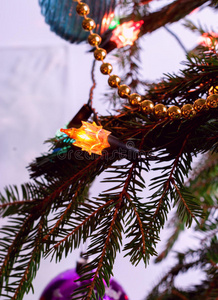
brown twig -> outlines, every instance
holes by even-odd
[[[159,11],[150,14],[145,16],[142,18],[144,22],[144,23],[141,28],[140,35],[141,36],[147,33],[152,32],[161,27],[169,23],[173,23],[183,18],[188,14],[205,3],[209,1],[207,0],[178,0],[164,7]],[[156,20],[155,22],[153,21]]]

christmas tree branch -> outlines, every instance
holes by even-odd
[[[53,246],[53,247],[49,252],[53,251],[57,251],[58,248],[64,243],[66,243],[70,236],[73,236],[74,240],[76,238],[76,234],[81,236],[79,239],[80,241],[83,236],[83,241],[85,242],[87,236],[85,234],[86,232],[90,234],[91,232],[84,230],[86,229],[85,225],[91,223],[89,222],[95,218],[97,219],[96,215],[98,215],[104,209],[108,206],[110,206],[114,201],[113,199],[104,204],[99,207],[91,213],[77,226],[67,235],[61,240]],[[48,239],[53,232],[53,229],[60,225],[58,224],[57,224],[60,220],[59,218],[58,222],[55,225],[50,231],[43,239],[45,241]]]
[[[34,215],[30,214],[23,222],[23,220],[15,219],[17,224],[19,220],[21,225],[13,241],[10,241],[10,244],[7,250],[5,249],[6,245],[3,247],[6,252],[5,257],[1,265],[0,271],[0,275],[1,281],[0,289],[4,288],[7,290],[8,281],[9,275],[10,277],[12,270],[16,271],[16,267],[13,266],[19,258],[20,257],[17,257],[18,254],[27,242],[27,238],[29,234],[32,230],[31,229],[33,225],[33,222],[38,218],[38,214],[36,212]],[[4,226],[2,230],[4,233]],[[6,287],[4,284],[5,281]],[[13,230],[13,231],[15,232],[14,228]],[[28,257],[26,257],[27,261]],[[14,276],[14,274],[11,275]],[[12,287],[11,290],[13,290]]]
[[[83,189],[83,183],[80,183],[78,186],[76,191],[73,197],[72,198],[70,203],[69,203],[64,211],[58,219],[57,221],[52,227],[48,233],[44,238],[43,236],[43,241],[45,241],[53,235],[55,230],[60,228],[61,223],[66,222],[66,218],[71,214],[73,209],[76,209],[73,206],[79,197],[79,192],[80,194],[82,187]]]
[[[145,34],[149,32],[152,32],[168,23],[171,23],[176,22],[184,17],[198,7],[209,1],[207,0],[178,0],[162,8],[160,11],[152,13],[142,18],[144,22],[144,23],[140,32],[140,36]]]
[[[99,259],[98,260],[97,270],[95,271],[93,279],[88,291],[86,298],[88,300],[90,300],[97,282],[97,281],[99,282],[98,278],[100,270],[102,269],[103,261],[105,260],[106,254],[106,253],[111,246],[110,245],[112,237],[113,234],[114,236],[114,228],[115,224],[118,214],[120,208],[121,202],[116,206],[110,226],[109,231],[108,230],[106,241],[105,239],[103,250]],[[104,291],[103,293],[101,296],[105,295],[104,294]],[[104,287],[104,284],[101,285]]]
[[[197,224],[198,222],[196,218],[188,206],[182,195],[180,190],[176,184],[173,178],[172,183],[175,188],[178,195],[180,199],[183,203],[186,209],[191,216],[193,220],[194,218]]]
[[[173,247],[179,236],[182,231],[184,230],[185,222],[178,218],[177,214],[175,214],[170,222],[169,221],[168,227],[171,228],[173,227],[174,231],[173,232],[168,239],[164,250],[159,254],[155,260],[156,263],[160,262],[167,257],[168,254]]]
[[[94,226],[96,233],[92,234],[90,246],[89,245],[87,252],[83,254],[87,257],[89,257],[99,252],[99,255],[82,269],[79,273],[82,275],[81,280],[91,278],[91,284],[88,288],[86,296],[87,299],[93,295],[94,288],[97,289],[97,293],[102,297],[104,290],[103,277],[109,284],[109,276],[112,272],[112,268],[116,253],[119,249],[119,245],[122,240],[122,235],[123,230],[121,222],[129,209],[127,206],[128,200],[130,197],[134,199],[135,191],[132,187],[132,184],[143,186],[136,179],[137,174],[136,169],[137,162],[128,163],[125,168],[120,169],[120,166],[114,166],[110,172],[121,174],[121,176],[105,178],[106,182],[111,180],[118,183],[118,185],[108,190],[103,194],[101,196],[103,201],[106,201],[111,206],[107,207],[108,214],[106,211],[107,219],[102,224],[100,223]],[[86,293],[86,287],[87,286],[76,289],[75,296],[79,293]],[[135,251],[142,253],[137,244],[137,248],[132,253],[133,256]],[[133,237],[133,231],[132,229],[129,237]],[[122,189],[118,192],[115,191],[120,188]],[[91,271],[95,270],[93,276]],[[105,279],[106,273],[108,277]],[[90,272],[88,276],[87,272]],[[136,229],[139,228],[135,226]],[[139,261],[140,257],[138,257]]]
[[[129,195],[127,193],[126,197],[129,202],[130,202],[132,207],[137,220],[139,226],[139,230],[141,238],[141,250],[144,257],[145,257],[147,251],[146,246],[145,232],[144,231],[143,220],[142,220],[139,212],[138,209],[131,199]],[[127,248],[128,247],[124,248],[127,249]],[[130,217],[129,218],[130,220]],[[128,220],[127,221],[128,223]]]
[[[216,287],[214,290],[214,283],[216,286],[217,278],[217,269],[216,265],[217,243],[216,239],[211,239],[210,243],[206,245],[195,250],[189,250],[183,253],[177,253],[177,264],[173,267],[162,278],[157,285],[153,288],[151,293],[146,297],[146,300],[150,300],[162,298],[166,297],[166,299],[170,298],[175,296],[175,291],[179,293],[184,297],[187,297],[187,299],[201,300],[205,299],[206,295],[211,295],[213,298],[214,292],[216,295]],[[174,283],[176,278],[179,274],[184,273],[193,268],[199,268],[206,273],[206,279],[200,284],[187,289],[182,289],[176,288]],[[211,274],[215,274],[215,276],[211,276]]]
[[[216,230],[213,229],[217,227],[216,219],[212,222],[213,218],[213,214],[215,214],[218,207],[216,204],[218,199],[216,195],[217,193],[217,158],[218,160],[217,154],[206,153],[198,163],[190,175],[188,180],[185,184],[186,188],[193,194],[202,208],[204,213],[204,219],[202,219],[200,226],[196,226],[195,229],[197,231],[203,231],[207,230],[208,232],[207,236],[202,240],[202,243],[216,235]],[[154,262],[159,262],[166,258],[169,252],[172,248],[176,242],[180,233],[184,230],[185,226],[185,219],[183,222],[179,217],[177,211],[168,225],[169,228],[173,228],[174,231],[168,240],[165,248],[158,256]],[[206,225],[210,219],[209,226],[206,230],[204,225]]]
[[[161,102],[167,104],[171,104],[180,105],[183,103],[189,103],[194,101],[205,94],[207,94],[211,86],[216,86],[218,83],[218,62],[216,54],[210,53],[211,57],[207,57],[207,56],[203,54],[203,58],[196,57],[186,57],[189,59],[186,63],[186,69],[180,71],[181,75],[165,75],[165,79],[163,79],[160,83],[151,85],[149,91],[146,95],[146,98],[154,101]]]
[[[22,205],[29,203],[27,204],[32,203],[33,203],[34,200],[22,200],[18,201],[15,201],[13,202],[0,204],[0,210],[4,209],[10,206],[15,206],[19,205],[24,206]]]
[[[35,276],[36,272],[39,267],[40,262],[40,258],[42,250],[41,247],[42,247],[41,240],[42,235],[43,231],[43,227],[45,220],[44,216],[42,216],[38,224],[38,228],[37,233],[35,237],[34,243],[34,247],[31,251],[31,255],[29,259],[29,262],[25,270],[22,269],[23,276],[21,278],[12,298],[12,300],[18,300],[18,299],[22,300],[24,292],[22,289],[26,282],[32,282]],[[28,283],[27,285],[27,290],[28,288]]]
[[[32,197],[34,192],[35,186],[31,183],[27,184],[22,184],[21,187],[22,195],[20,198],[19,192],[17,186],[9,186],[5,188],[5,197],[1,192],[0,195],[0,200],[2,204],[0,204],[0,215],[5,217],[6,216],[13,215],[16,210],[17,214],[18,212],[22,212],[23,208],[29,206],[34,206],[37,202],[37,200]]]
[[[163,200],[168,201],[167,198],[170,197],[177,203],[180,199],[179,207],[178,208],[180,213],[179,214],[180,218],[184,220],[186,217],[186,223],[190,226],[193,219],[196,219],[195,215],[197,216],[201,216],[200,206],[195,203],[194,199],[186,192],[182,192],[184,177],[188,175],[188,171],[190,168],[191,156],[187,156],[183,154],[185,148],[188,141],[189,135],[188,133],[184,140],[180,150],[173,163],[170,172],[169,169],[169,165],[166,167],[162,167],[162,175],[159,176],[152,179],[153,183],[152,182],[150,186],[154,189],[159,189],[149,198],[153,199],[157,199],[155,201],[157,204],[156,210],[153,216],[152,222],[148,228],[157,222],[158,217],[161,226],[163,226],[165,218],[163,212],[160,214],[160,209],[162,209],[163,204]],[[184,159],[189,162],[184,165]],[[161,170],[161,168],[154,168],[154,170]],[[175,195],[175,191],[178,196],[178,199]],[[160,220],[160,215],[162,215],[162,217]],[[179,189],[178,185],[181,187]],[[158,197],[160,197],[159,201]],[[179,173],[182,172],[182,174]]]
[[[32,260],[36,249],[36,256],[38,251],[35,242],[37,242],[37,234],[35,234],[36,240],[30,241],[34,236],[35,228],[33,224],[40,216],[44,216],[48,213],[52,206],[58,208],[57,204],[59,201],[59,209],[61,206],[61,202],[67,200],[69,196],[61,200],[63,193],[67,188],[69,193],[70,191],[69,187],[72,183],[75,184],[79,179],[84,185],[84,181],[90,181],[90,178],[87,178],[87,172],[83,171],[90,168],[95,174],[96,170],[95,166],[99,163],[100,158],[89,162],[89,167],[86,166],[67,180],[59,184],[58,180],[54,180],[46,187],[40,182],[38,189],[33,189],[32,193],[32,197],[38,201],[31,201],[25,204],[25,206],[21,207],[21,214],[27,215],[26,219],[16,219],[19,224],[16,231],[12,230],[9,236],[16,235],[12,243],[9,239],[7,242],[8,245],[1,243],[1,249],[2,253],[6,251],[6,254],[1,266],[0,275],[2,283],[0,287],[4,288],[3,280],[7,281],[6,282],[5,290],[10,290],[10,292],[15,291],[15,297],[17,297],[29,289],[32,279],[32,275],[36,274],[28,269],[34,267]],[[7,277],[12,276],[22,277],[20,282],[18,281],[11,284],[15,286],[18,284],[17,288],[8,288]],[[20,264],[24,267],[24,262],[29,261],[26,266],[25,277],[25,284],[23,286],[24,278],[22,273],[15,271],[20,269]],[[24,259],[21,253],[24,249],[28,249],[32,246],[32,251],[26,255]],[[7,193],[8,197],[14,201],[15,197],[14,193]],[[9,232],[10,228],[6,227],[1,229],[3,233]],[[26,274],[30,274],[30,277],[26,278]],[[6,199],[2,196],[3,202]],[[80,193],[78,189],[76,195]],[[60,225],[62,220],[57,223]],[[22,287],[22,293],[19,291]],[[38,253],[39,257],[40,261],[40,253]],[[12,272],[11,276],[8,272]],[[41,197],[44,193],[44,198]],[[28,243],[29,245],[24,248]],[[27,195],[24,195],[27,199]],[[57,202],[54,202],[55,198]],[[35,202],[33,207],[33,202]]]

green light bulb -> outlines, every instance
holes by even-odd
[[[109,27],[109,29],[113,29],[117,27],[117,26],[121,24],[120,23],[119,19],[113,19],[110,24]]]

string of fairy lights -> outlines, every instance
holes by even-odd
[[[107,55],[107,51],[99,46],[102,40],[100,36],[92,31],[96,28],[95,21],[91,18],[88,17],[90,10],[89,6],[85,3],[78,0],[72,0],[78,3],[76,9],[78,15],[84,18],[82,25],[83,29],[90,32],[90,35],[88,37],[88,43],[96,48],[94,51],[94,58],[97,60],[102,62],[100,69],[101,73],[105,75],[109,75],[108,82],[110,87],[118,89],[118,95],[122,98],[128,98],[130,105],[134,106],[138,106],[144,113],[149,115],[153,113],[156,117],[160,119],[168,117],[171,119],[177,119],[181,118],[189,119],[193,117],[198,113],[206,109],[217,108],[218,104],[218,94],[215,94],[212,86],[212,88],[209,95],[206,100],[201,98],[194,101],[193,105],[191,104],[186,104],[181,107],[175,106],[171,106],[167,108],[164,104],[160,103],[154,105],[153,101],[149,100],[142,100],[142,98],[139,94],[135,93],[131,93],[131,88],[125,84],[121,84],[121,80],[119,76],[111,74],[113,69],[112,65],[104,61]]]

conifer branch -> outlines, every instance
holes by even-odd
[[[218,65],[217,54],[211,52],[208,58],[202,51],[202,57],[187,57],[188,61],[185,63],[186,67],[184,70],[181,70],[179,75],[173,74],[167,74],[163,80],[157,84],[153,84],[149,85],[149,90],[147,94],[146,93],[146,98],[155,101],[167,104],[171,104],[180,105],[184,103],[189,103],[208,93],[211,86],[216,86],[218,83]]]
[[[56,244],[53,246],[53,250],[57,249],[62,243],[66,242],[69,237],[76,234],[81,228],[97,214],[103,209],[108,206],[114,202],[114,200],[112,199],[103,205],[99,207],[84,219],[85,220],[76,227],[66,236]],[[47,240],[51,234],[53,232],[49,232],[43,239],[43,240]]]
[[[28,232],[28,230],[30,227],[31,226],[30,223],[34,217],[32,216],[34,215],[29,215],[24,222],[22,226],[16,236],[13,242],[10,246],[5,257],[0,269],[0,278],[3,278],[7,273],[7,277],[9,275],[7,271],[5,271],[6,269],[7,264],[10,263],[12,266],[13,264],[14,256],[13,252],[18,248],[19,250],[19,246],[18,245],[23,242],[26,238],[25,232]],[[10,270],[11,272],[11,268],[8,268],[8,272]]]
[[[1,266],[0,272],[0,276],[1,282],[0,287],[1,291],[4,287],[7,292],[8,288],[8,277],[13,276],[17,277],[17,282],[14,283],[15,287],[18,282],[18,288],[19,292],[17,292],[16,297],[14,295],[14,299],[21,299],[22,295],[28,290],[30,285],[33,278],[27,278],[26,275],[23,279],[23,272],[16,274],[15,272],[20,270],[19,261],[21,261],[23,266],[28,259],[29,258],[26,253],[25,256],[22,260],[21,250],[24,249],[26,243],[28,243],[28,236],[32,230],[34,221],[38,219],[38,213],[35,212],[35,214],[31,214],[26,218],[24,222],[21,223],[21,227],[18,230],[14,239],[7,250],[7,252]],[[37,259],[33,263],[30,257],[30,263],[32,268],[36,268],[37,264]],[[29,272],[29,267],[27,267],[25,275]],[[15,291],[11,286],[10,292]],[[22,283],[18,281],[21,275],[21,279]],[[23,284],[24,280],[27,280],[24,286]],[[37,252],[36,255],[40,256],[40,253]],[[32,243],[38,243],[37,240]],[[20,292],[20,288],[22,288],[22,292]],[[18,264],[16,267],[16,262]]]
[[[155,12],[143,17],[144,25],[143,23],[142,28],[139,35],[143,35],[149,32],[152,32],[168,23],[171,23],[176,22],[183,18],[188,14],[192,12],[193,10],[207,2],[209,1],[207,0],[177,0],[172,3],[166,6],[159,11]]]
[[[53,193],[51,193],[48,197],[43,200],[42,204],[41,205],[40,203],[38,208],[46,207],[44,206],[48,203],[47,202],[54,200],[53,199],[58,196],[57,195],[61,193],[61,191],[65,189],[67,187],[73,182],[77,180],[75,179],[81,178],[85,178],[86,180],[86,170],[92,169],[99,161],[101,159],[100,157],[95,160],[92,161],[86,166],[71,177],[67,180],[61,185],[56,189],[55,189]]]
[[[75,201],[76,201],[80,191],[83,185],[84,184],[80,183],[77,188],[73,197],[65,210],[61,215],[58,220],[53,226],[43,239],[44,242],[50,237],[57,228],[59,228],[60,224],[64,221],[65,217],[71,212],[71,209]]]
[[[126,194],[126,197],[129,202],[130,202],[136,216],[137,221],[139,225],[141,237],[143,247],[142,245],[142,252],[144,256],[146,253],[146,246],[145,233],[143,227],[143,221],[141,219],[140,214],[139,214],[137,209],[133,202],[128,194]]]
[[[14,295],[12,298],[12,300],[23,299],[21,298],[24,293],[24,291],[22,291],[22,288],[25,282],[29,282],[30,281],[29,278],[33,279],[34,277],[34,270],[36,265],[38,265],[39,268],[39,262],[41,254],[41,238],[43,229],[44,217],[45,216],[42,216],[39,221],[37,233],[34,241],[34,245],[35,245],[32,251],[31,250],[31,255],[29,259],[29,262],[26,268],[23,273],[23,275],[16,290],[15,291]],[[26,290],[28,288],[28,284],[27,286]]]
[[[153,289],[150,294],[146,298],[146,300],[151,300],[160,298],[165,297],[175,296],[175,291],[179,293],[183,296],[189,299],[202,300],[206,299],[206,295],[211,295],[213,298],[214,292],[216,296],[216,290],[215,286],[217,281],[217,268],[214,259],[216,260],[217,246],[217,241],[212,239],[211,240],[210,244],[206,245],[195,250],[190,249],[184,253],[177,252],[177,264],[170,269],[162,278],[159,282]],[[184,273],[193,268],[200,268],[205,271],[206,279],[199,285],[187,288],[188,290],[176,288],[175,283],[176,278],[179,274]],[[214,254],[213,258],[210,257],[213,252]],[[215,276],[211,276],[212,273]]]
[[[174,230],[172,234],[168,239],[167,243],[164,250],[159,254],[158,255],[156,259],[155,258],[155,263],[159,263],[160,262],[167,257],[168,254],[174,245],[177,240],[179,235],[182,230],[184,230],[184,221],[183,221],[176,216],[178,215],[174,215],[174,216],[171,221],[170,223],[169,221],[168,227],[174,227]]]
[[[0,210],[6,208],[10,206],[14,206],[21,205],[21,206],[25,204],[33,203],[35,201],[33,200],[19,200],[21,201],[17,201],[6,203],[0,204]]]
[[[95,287],[97,278],[98,278],[99,272],[102,267],[103,261],[105,259],[106,251],[108,250],[108,246],[110,242],[112,234],[113,234],[113,228],[115,224],[120,206],[121,206],[121,202],[118,202],[120,203],[116,206],[108,233],[107,232],[107,237],[105,243],[104,242],[104,247],[101,254],[100,258],[98,261],[97,270],[95,271],[93,279],[88,291],[87,295],[85,299],[90,300],[93,293],[93,291]]]
[[[194,220],[198,223],[197,219],[196,218],[192,212],[191,211],[183,197],[180,191],[180,190],[176,184],[174,178],[172,181],[174,188],[175,186],[176,192],[177,192],[179,197],[182,201],[188,212]]]

